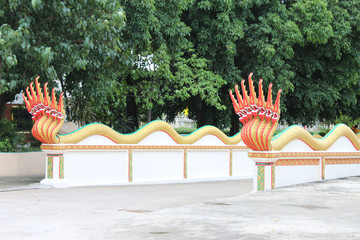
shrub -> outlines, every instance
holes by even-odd
[[[6,139],[0,140],[0,152],[10,152],[14,151],[14,150],[10,141],[7,137]]]
[[[0,120],[0,151],[3,152],[9,152],[17,150],[17,146],[20,141],[22,137],[23,136],[18,135],[17,132],[16,124],[6,120]]]
[[[185,134],[189,134],[196,130],[196,128],[190,128],[182,127],[178,127],[180,128],[176,128],[174,129],[178,132],[177,133],[185,135]]]

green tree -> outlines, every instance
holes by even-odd
[[[72,100],[80,107],[91,106],[99,106],[106,101],[106,93],[111,90],[118,77],[117,73],[119,66],[118,62],[123,60],[121,36],[121,32],[125,23],[125,15],[117,0],[48,1],[36,0],[29,1],[9,0],[0,0],[0,109],[4,106],[5,102],[12,100],[14,96],[27,86],[30,80],[34,80],[37,75],[41,76],[40,81],[48,81],[54,86],[53,80],[60,80],[61,87],[65,92],[67,97],[71,96]],[[70,114],[70,117],[77,120],[84,119],[84,113]]]
[[[231,135],[236,132],[238,122],[228,99],[227,90],[233,87],[235,83],[240,83],[240,78],[246,78],[250,72],[254,72],[253,79],[257,82],[259,78],[263,78],[265,87],[271,82],[275,85],[274,94],[278,88],[283,88],[281,111],[282,109],[282,120],[292,123],[300,123],[308,124],[317,120],[334,121],[340,112],[358,116],[359,112],[356,108],[359,97],[359,18],[360,4],[356,1],[296,0],[288,1],[253,0],[235,1],[229,1],[206,0],[195,1],[183,16],[184,22],[192,29],[189,40],[194,44],[195,51],[208,60],[209,70],[220,75],[227,83],[219,92],[222,103],[228,107],[226,111],[205,107],[204,101],[194,98],[190,103],[190,116],[199,121],[202,126],[202,121],[195,115],[201,112],[206,120],[205,124],[223,125],[216,118],[223,118],[224,125],[228,125],[230,116],[233,116]]]
[[[144,1],[120,1],[127,15],[127,21],[124,31],[124,40],[130,57],[128,66],[121,73],[119,83],[124,92],[126,108],[122,118],[135,120],[130,129],[137,129],[139,120],[148,121],[161,117],[164,113],[171,121],[179,111],[183,110],[186,106],[185,102],[193,96],[199,97],[215,108],[222,108],[217,90],[224,82],[220,76],[213,72],[208,70],[208,62],[204,57],[199,57],[188,38],[190,34],[190,28],[180,19],[183,13],[193,2],[188,0],[180,1]],[[179,104],[179,108],[171,108],[175,104]]]
[[[286,6],[280,1],[268,1],[264,0],[254,1],[249,0],[237,1],[203,0],[205,1],[195,1],[183,16],[184,20],[192,30],[190,39],[194,44],[195,51],[199,52],[199,56],[206,58],[209,62],[209,70],[220,75],[227,83],[218,91],[222,102],[226,106],[226,110],[220,110],[210,107],[203,101],[195,97],[189,103],[190,117],[198,121],[198,125],[211,124],[220,127],[231,126],[231,135],[239,132],[239,121],[234,113],[228,95],[228,90],[241,82],[241,78],[246,78],[250,72],[254,72],[253,79],[257,82],[260,77],[264,79],[265,86],[274,81],[276,88],[282,88],[286,93],[293,89],[292,79],[295,75],[287,61],[292,58],[294,53],[292,46],[301,40],[301,34],[297,25],[289,18]]]
[[[357,1],[324,1],[320,0],[314,1],[296,1],[296,3],[289,5],[289,12],[293,21],[298,25],[302,36],[302,41],[294,45],[294,56],[289,62],[291,68],[296,74],[293,81],[294,87],[294,91],[284,96],[284,100],[287,108],[283,115],[288,122],[301,122],[304,124],[310,124],[317,120],[326,121],[335,121],[340,114],[344,114],[357,118],[360,116],[358,109],[359,99],[359,90],[360,84],[359,80],[360,52],[359,37],[360,3]]]

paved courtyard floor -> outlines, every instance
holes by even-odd
[[[65,189],[47,188],[37,183],[42,177],[30,177],[28,178],[0,178],[0,239],[8,240],[37,239],[65,240],[99,239],[103,240],[122,239],[132,240],[159,239],[245,239],[253,240],[282,239],[360,239],[360,177],[355,177],[331,181],[314,183],[257,193],[252,192],[252,181],[248,180],[225,181],[179,184],[116,186],[69,188]]]

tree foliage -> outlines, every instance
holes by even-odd
[[[192,42],[188,38],[191,30],[181,19],[181,15],[190,5],[191,1],[121,1],[127,16],[127,22],[124,29],[124,44],[127,48],[129,59],[129,65],[121,71],[119,82],[123,89],[126,97],[126,115],[117,117],[130,118],[135,120],[131,128],[138,128],[137,120],[149,121],[167,114],[168,121],[174,119],[175,115],[186,107],[184,102],[194,96],[198,97],[210,105],[218,109],[223,108],[218,93],[219,87],[226,82],[217,74],[207,69],[209,61],[205,58],[201,57],[194,51]],[[180,108],[171,108],[175,104],[179,104]]]
[[[310,124],[317,120],[324,121],[334,121],[340,113],[349,114],[359,116],[360,112],[356,110],[359,97],[359,21],[360,7],[357,1],[296,0],[288,1],[249,0],[239,1],[217,1],[196,1],[184,16],[184,21],[192,28],[191,39],[200,55],[210,61],[211,70],[219,74],[227,83],[223,88],[231,88],[250,73],[254,72],[254,79],[263,78],[266,85],[273,81],[275,88],[283,88],[282,107],[282,120],[291,123],[297,123]],[[215,109],[205,111],[204,119],[216,119],[217,116],[226,117],[232,108],[227,100],[226,91],[220,91],[222,101],[227,107],[228,111],[222,112]],[[198,113],[202,108],[190,107],[190,112]],[[199,100],[192,102],[194,106],[204,105],[203,101]],[[219,121],[212,121],[213,124],[219,124]]]
[[[138,127],[139,121],[147,121],[166,116],[168,120],[173,120],[177,113],[188,107],[190,118],[196,120],[199,126],[210,124],[223,128],[231,126],[231,134],[237,133],[240,123],[233,112],[227,92],[251,72],[256,83],[260,77],[264,79],[264,86],[274,82],[275,90],[282,88],[282,120],[291,123],[311,124],[315,121],[332,121],[341,114],[356,118],[360,117],[357,106],[359,102],[360,28],[360,2],[353,0],[346,1],[332,0],[187,0],[120,0],[42,1],[0,0],[1,7],[0,14],[0,107],[23,88],[29,80],[39,74],[43,79],[58,80],[70,99],[68,112],[70,117],[83,123],[101,121],[121,131],[132,131]]]
[[[116,69],[121,58],[121,31],[124,26],[125,15],[117,0],[112,0],[50,1],[35,0],[31,1],[5,0],[0,0],[0,103],[1,107],[6,101],[13,100],[14,95],[27,86],[30,79],[34,79],[37,75],[41,76],[40,80],[52,82],[59,79],[67,96],[71,96],[80,106],[88,105],[96,103],[100,104],[104,102],[106,93],[112,86],[113,81],[116,80]]]
[[[289,61],[295,74],[293,81],[294,87],[294,91],[286,95],[284,98],[287,110],[283,117],[290,122],[302,122],[305,124],[311,123],[317,120],[328,121],[333,121],[341,114],[351,115],[356,118],[360,116],[358,111],[359,95],[359,58],[360,54],[359,41],[359,31],[360,3],[357,1],[299,1],[291,6],[290,10],[292,19],[300,26],[302,36],[302,41],[294,46],[294,57]]]

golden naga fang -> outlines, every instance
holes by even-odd
[[[272,103],[272,84],[269,85],[268,95],[266,103],[264,97],[262,83],[262,78],[259,82],[259,95],[257,98],[252,79],[252,73],[248,76],[250,94],[249,96],[244,84],[245,80],[242,80],[241,84],[242,96],[240,93],[237,84],[235,87],[236,99],[231,90],[229,92],[235,111],[239,116],[239,120],[243,123],[243,127],[241,131],[241,138],[248,147],[256,151],[271,151],[272,149],[271,140],[273,135],[277,128],[280,115],[280,100],[281,88],[278,92],[274,106]]]

